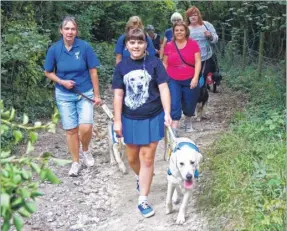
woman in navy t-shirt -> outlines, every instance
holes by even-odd
[[[128,32],[132,29],[138,28],[143,29],[144,27],[141,20],[138,16],[131,16],[126,24],[125,33],[118,38],[117,43],[115,48],[116,60],[116,64],[118,64],[122,59],[130,57],[130,54],[125,44],[126,44],[126,36]],[[156,54],[156,52],[152,42],[151,38],[148,37],[147,40],[147,46],[146,50],[147,50],[150,56],[152,56]]]
[[[170,94],[167,82],[169,78],[161,61],[155,56],[146,55],[147,38],[143,30],[138,28],[129,31],[126,40],[126,46],[131,56],[122,60],[116,67],[113,78],[114,100],[114,130],[116,134],[123,137],[126,144],[126,152],[128,159],[130,165],[137,177],[137,188],[140,194],[138,204],[138,208],[144,217],[148,217],[153,216],[154,212],[147,200],[154,171],[154,163],[155,153],[158,143],[164,136],[164,124],[170,126],[172,121],[170,115]]]

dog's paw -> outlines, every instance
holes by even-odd
[[[168,214],[172,213],[173,208],[172,210],[172,204],[170,203],[168,204],[166,204],[166,214]]]
[[[185,223],[185,215],[180,213],[179,213],[177,217],[176,224],[177,224],[181,225]]]

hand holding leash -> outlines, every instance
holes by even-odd
[[[171,127],[172,126],[167,126],[168,130],[170,135],[171,141],[172,150],[176,150],[174,149],[178,148],[178,146],[176,138]]]

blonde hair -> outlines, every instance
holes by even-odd
[[[127,35],[128,31],[136,26],[136,27],[142,29],[143,31],[144,27],[140,18],[141,17],[135,16],[131,16],[133,17],[130,17],[126,24],[125,31]]]
[[[71,16],[65,16],[61,23],[60,22],[59,31],[63,29],[63,28],[68,22],[72,22],[76,28],[77,34],[76,32],[76,36],[79,36],[80,33],[78,29],[78,25],[75,19],[75,17]]]

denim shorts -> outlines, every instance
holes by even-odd
[[[63,127],[63,129],[67,130],[75,128],[79,126],[79,124],[93,124],[93,112],[94,114],[93,107],[94,109],[93,103],[79,95],[73,92],[66,93],[56,88],[55,93],[55,97],[57,106],[60,114]],[[82,93],[93,100],[94,95],[93,93],[93,89],[90,90],[86,92]]]
[[[199,84],[196,88],[190,89],[190,85],[191,79],[181,81],[172,79],[171,78],[169,82],[169,86],[171,97],[171,116],[173,120],[180,120],[182,112],[186,116],[192,117],[194,114],[196,106],[199,97],[200,91],[200,89]]]

